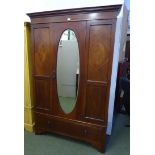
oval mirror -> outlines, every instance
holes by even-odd
[[[57,77],[57,87],[59,102],[61,107],[65,113],[71,113],[74,108],[76,103],[78,91],[79,81],[79,51],[77,39],[75,33],[71,30],[68,29],[64,31],[61,37],[59,44],[57,58],[57,73],[56,71]]]

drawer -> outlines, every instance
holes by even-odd
[[[85,127],[83,133],[84,131],[85,138],[91,141],[97,141],[95,142],[103,141],[105,130],[105,128],[103,127],[99,127],[87,126]]]
[[[70,120],[62,118],[60,118],[52,116],[48,116],[40,114],[36,114],[36,119],[35,127],[38,128],[44,129],[46,131],[57,133],[61,135],[63,135],[76,138],[79,139],[87,141],[98,142],[102,140],[104,136],[104,129],[105,128],[94,125],[81,122]]]
[[[84,126],[83,126],[78,123],[72,122],[74,121],[67,120],[62,118],[62,119],[54,117],[50,117],[45,115],[39,114],[35,114],[35,128],[43,129],[45,131],[54,132],[59,134],[68,136],[73,137],[75,137],[83,139],[83,137],[85,134]]]
[[[60,120],[54,119],[52,121],[53,128],[52,126],[52,131],[56,132],[57,133],[61,133],[59,134],[66,135],[72,137],[82,138],[83,139],[84,134],[83,130],[83,126],[79,125],[79,124],[72,121],[64,120],[65,119]]]

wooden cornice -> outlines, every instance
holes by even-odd
[[[46,17],[58,15],[74,14],[81,13],[85,13],[98,12],[102,11],[102,12],[106,11],[104,12],[115,11],[120,11],[122,5],[108,5],[110,6],[106,6],[92,7],[77,8],[69,9],[62,10],[46,11],[42,12],[28,13],[26,14],[31,18],[40,17],[44,17],[42,16]]]

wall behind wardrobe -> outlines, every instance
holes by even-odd
[[[87,0],[26,0],[24,5],[25,7],[25,14],[27,13],[34,12],[47,11],[63,9],[75,8],[86,7],[102,6],[107,5],[123,4],[124,2],[124,0],[91,0],[93,1]],[[25,21],[30,21],[29,17],[25,15]]]

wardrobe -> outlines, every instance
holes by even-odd
[[[121,5],[112,5],[110,6],[90,7],[73,9],[50,11],[30,13],[26,14],[31,18],[32,46],[32,55],[33,69],[32,73],[33,79],[34,104],[35,134],[41,134],[48,132],[61,135],[65,137],[69,137],[89,143],[101,152],[105,152],[106,140],[106,134],[108,111],[109,96],[111,79],[112,66],[114,46],[115,36],[115,32],[117,16],[121,9]],[[63,107],[68,106],[70,110],[66,112]],[[77,58],[73,58],[73,55],[77,55]],[[71,109],[68,105],[73,105]],[[69,71],[73,69],[73,73]],[[70,83],[68,82],[70,78]]]

